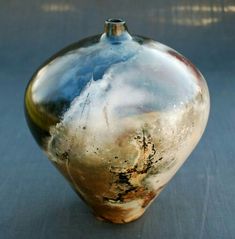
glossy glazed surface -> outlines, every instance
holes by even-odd
[[[93,209],[98,217],[117,223],[129,222],[139,217],[150,203],[159,193],[186,159],[198,142],[206,126],[209,110],[209,96],[207,87],[204,79],[200,72],[186,59],[171,48],[149,39],[130,35],[124,22],[107,21],[105,27],[105,33],[100,35],[89,38],[75,44],[58,53],[36,72],[27,88],[25,100],[27,120],[33,134],[50,159],[70,182],[76,191]]]

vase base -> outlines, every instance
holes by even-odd
[[[145,208],[139,208],[133,209],[117,207],[111,207],[104,205],[105,206],[100,206],[94,210],[94,214],[97,219],[103,221],[112,223],[117,224],[123,224],[128,223],[134,221],[138,219],[144,214],[145,210]]]

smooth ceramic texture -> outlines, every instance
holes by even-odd
[[[75,190],[86,203],[91,207],[98,218],[117,223],[126,223],[139,218],[184,162],[195,147],[202,135],[208,119],[209,109],[209,95],[206,83],[202,75],[192,63],[174,50],[153,40],[137,36],[131,36],[128,32],[124,21],[116,19],[110,19],[105,22],[105,30],[103,34],[91,37],[69,46],[48,60],[34,75],[27,88],[25,98],[25,110],[28,123],[32,133],[51,161],[67,179]]]

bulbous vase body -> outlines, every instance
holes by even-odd
[[[128,32],[124,21],[111,19],[105,22],[105,30],[103,34],[91,37],[69,46],[52,57],[34,74],[26,90],[25,99],[25,109],[27,121],[31,131],[38,143],[48,156],[51,161],[71,184],[80,197],[92,208],[97,217],[116,223],[123,223],[133,221],[142,215],[147,207],[161,191],[187,158],[201,138],[207,122],[209,111],[209,95],[206,83],[202,75],[192,63],[174,50],[153,40],[137,36],[131,36]]]

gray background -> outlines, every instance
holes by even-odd
[[[0,161],[0,238],[60,238],[148,238],[235,238],[235,164],[234,153],[235,129],[234,125],[235,115],[235,46],[235,1],[220,1],[166,0],[110,1],[102,0],[96,1],[22,0],[16,1],[0,0]],[[103,21],[110,17],[121,17],[126,20],[131,33],[135,33],[153,38],[174,48],[190,59],[203,73],[207,80],[211,96],[211,112],[208,127],[200,143],[185,164],[140,220],[125,225],[115,225],[97,221],[42,153],[32,138],[24,120],[23,105],[24,89],[33,72],[44,60],[63,47],[84,37],[99,33],[103,30]]]

